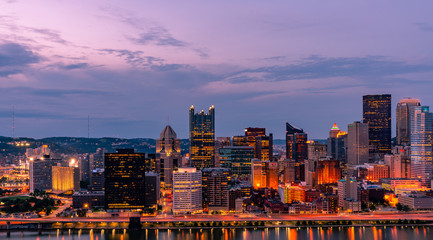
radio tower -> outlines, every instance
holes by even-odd
[[[90,138],[90,117],[88,114],[88,138]]]
[[[12,136],[14,140],[15,138],[15,115],[14,106],[13,104],[12,115]]]

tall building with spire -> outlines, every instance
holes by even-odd
[[[380,154],[378,155],[383,155],[391,152],[391,94],[382,94],[380,95],[367,95],[363,96],[363,123],[368,124],[369,136],[370,153],[373,155]]]
[[[411,109],[416,106],[420,106],[420,101],[417,99],[409,98],[405,98],[401,100],[400,100],[398,104],[397,103],[396,114],[396,136],[397,144],[400,145],[410,145],[410,137],[411,133],[410,128],[410,113]]]
[[[202,109],[199,113],[195,113],[194,106],[191,106],[189,110],[189,127],[190,149],[190,160],[191,166],[199,169],[215,167],[215,109],[213,105],[209,108],[208,114],[205,114]]]
[[[171,189],[172,187],[173,171],[177,170],[182,159],[181,152],[181,148],[180,139],[177,139],[177,135],[170,125],[167,125],[160,134],[160,138],[156,140],[156,153],[158,153],[160,158],[160,171],[159,175],[161,180],[160,185],[163,188],[167,188]]]
[[[411,112],[411,170],[412,178],[416,178],[421,180],[421,185],[427,187],[431,187],[431,182],[433,179],[433,158],[432,154],[433,150],[432,142],[433,134],[433,113],[429,112],[429,106],[415,106]]]

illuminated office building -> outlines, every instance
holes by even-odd
[[[278,189],[279,179],[279,173],[278,162],[268,161],[264,161],[257,159],[253,159],[252,162],[252,181],[253,187],[257,189],[262,188],[272,188],[277,190]]]
[[[391,152],[391,94],[383,94],[381,95],[367,95],[363,96],[363,123],[368,124],[369,134],[369,144],[372,148],[371,152],[374,154],[380,154],[382,155]]]
[[[369,133],[367,124],[359,122],[355,122],[348,125],[347,146],[347,151],[348,163],[351,165],[361,165],[365,163],[368,163],[369,159],[369,139],[368,135]]]
[[[202,170],[202,189],[203,203],[204,209],[211,211],[229,211],[229,194],[228,185],[231,179],[230,174],[230,170],[225,168],[206,168]]]
[[[89,187],[88,185],[90,191],[102,191],[106,190],[104,188],[105,182],[104,169],[97,169],[99,168],[92,170],[90,177],[90,182]]]
[[[307,141],[308,151],[308,159],[311,160],[317,160],[321,158],[323,158],[327,156],[327,146],[328,145],[324,144],[310,140],[311,141]]]
[[[80,175],[79,168],[73,167],[52,166],[52,188],[53,192],[62,193],[71,190],[75,191],[79,191],[80,189]]]
[[[192,167],[199,169],[214,167],[215,163],[215,110],[214,106],[210,106],[208,114],[205,114],[203,110],[196,114],[192,105],[189,110],[190,148],[190,162]]]
[[[343,131],[342,131],[338,128],[337,124],[334,124],[329,133],[328,141],[327,144],[327,148],[328,156],[330,156],[334,159],[339,160],[343,162],[347,162],[346,154],[347,150],[347,132]]]
[[[224,147],[219,149],[220,161],[220,167],[230,169],[232,176],[234,179],[250,181],[251,177],[251,162],[254,157],[254,148],[247,146],[239,146],[237,147]]]
[[[411,112],[411,170],[412,178],[416,178],[421,180],[422,186],[426,187],[430,187],[433,173],[432,156],[433,147],[432,146],[432,137],[433,117],[433,113],[429,112],[429,106],[415,106]]]
[[[273,154],[273,136],[271,133],[267,137],[265,128],[254,128],[250,127],[245,129],[245,136],[233,136],[233,146],[249,146],[254,148],[254,157],[258,159],[266,161],[268,160],[272,160]]]
[[[145,205],[147,206],[156,208],[158,203],[159,203],[160,197],[160,177],[158,173],[154,172],[146,172],[145,175]]]
[[[111,210],[118,209],[143,209],[145,205],[145,153],[135,153],[133,149],[117,149],[117,153],[105,153],[105,200],[106,208]]]
[[[286,158],[288,159],[292,159],[299,163],[300,162],[302,162],[308,158],[308,148],[307,143],[308,137],[306,133],[301,129],[296,128],[291,125],[287,122],[286,123]]]
[[[178,170],[173,172],[173,213],[176,214],[194,213],[198,213],[202,212],[202,172],[194,168],[179,168]]]
[[[29,161],[29,182],[30,192],[34,192],[36,190],[44,191],[52,189],[52,167],[57,165],[63,161],[59,159],[53,159],[48,155],[43,155],[41,158],[35,159]]]
[[[252,166],[252,183],[253,187],[257,189],[266,187],[266,179],[265,162],[259,159],[254,159],[253,158],[251,168]]]
[[[160,138],[156,140],[156,152],[159,156],[159,167],[160,183],[162,188],[172,189],[172,177],[173,171],[178,169],[182,157],[181,154],[181,150],[180,139],[177,139],[177,136],[175,132],[171,127],[172,126],[167,125],[160,134]]]
[[[397,144],[400,145],[410,145],[410,112],[412,108],[416,106],[420,106],[420,101],[417,99],[407,98],[403,98],[405,99],[400,100],[398,104],[397,103],[396,114],[396,136]]]
[[[221,155],[220,157],[219,151],[221,148],[226,147],[230,147],[232,146],[231,142],[231,138],[229,137],[217,137],[215,143],[215,167],[220,167]]]

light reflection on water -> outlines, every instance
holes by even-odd
[[[236,229],[224,228],[226,229],[210,229],[158,230],[146,230],[133,232],[122,230],[109,231],[99,230],[92,230],[62,231],[56,231],[48,233],[44,233],[40,236],[35,232],[12,232],[9,239],[18,239],[31,240],[35,239],[42,240],[123,240],[149,239],[176,240],[190,240],[194,239],[205,240],[229,240],[252,239],[257,240],[264,239],[315,240],[332,240],[336,239],[347,240],[376,239],[378,240],[397,239],[433,239],[433,227],[392,227],[319,227],[297,228],[253,229],[240,228]],[[0,232],[0,238],[4,240],[8,239],[5,232]]]

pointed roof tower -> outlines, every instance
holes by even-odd
[[[170,125],[167,125],[163,130],[160,135],[160,139],[177,139],[177,135]]]

